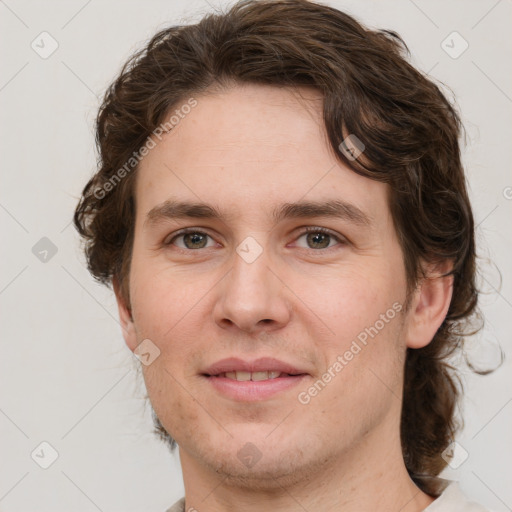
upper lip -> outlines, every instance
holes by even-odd
[[[236,357],[231,357],[216,362],[204,370],[204,374],[211,376],[218,375],[227,372],[244,371],[248,372],[273,371],[277,371],[293,375],[307,374],[308,372],[297,367],[289,363],[270,357],[265,357],[250,361],[243,360]]]

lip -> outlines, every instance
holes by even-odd
[[[265,400],[298,386],[302,381],[308,377],[306,374],[294,376],[287,376],[261,381],[238,381],[224,377],[210,376],[206,378],[215,391],[228,398],[235,401],[246,402],[253,402]]]
[[[202,375],[209,383],[215,391],[228,398],[237,401],[250,402],[266,400],[273,396],[293,388],[310,376],[308,372],[296,366],[274,358],[264,357],[249,362],[238,358],[229,358],[221,360],[208,367]],[[287,374],[276,378],[260,381],[239,381],[224,377],[224,373],[234,371],[256,372],[261,371],[276,371]]]
[[[236,371],[256,372],[261,371],[276,371],[293,375],[307,374],[308,372],[293,365],[274,358],[268,357],[259,358],[253,361],[247,361],[234,357],[223,359],[218,361],[206,369],[203,373],[209,376],[214,376],[222,373]]]

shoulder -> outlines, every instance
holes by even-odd
[[[458,482],[454,481],[447,481],[447,484],[443,491],[434,502],[423,511],[426,512],[493,512],[478,503],[469,500],[462,491],[459,486]]]
[[[426,512],[492,512],[492,511],[477,503],[472,501],[469,501],[460,488],[458,483],[455,481],[446,481],[444,490],[434,502],[423,511]],[[185,512],[185,498],[182,498],[169,508],[166,512]]]
[[[168,512],[185,512],[185,498],[183,497],[169,508],[165,511]]]

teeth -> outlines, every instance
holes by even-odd
[[[269,372],[267,371],[262,371],[260,372],[253,372],[251,375],[251,380],[256,381],[268,380],[269,376]]]
[[[278,371],[261,371],[255,372],[237,371],[235,372],[225,372],[225,377],[231,379],[239,381],[250,381],[248,380],[257,381],[262,381],[264,380],[275,379],[282,373]]]
[[[236,380],[241,381],[247,381],[251,380],[251,374],[250,372],[242,371],[236,371]]]

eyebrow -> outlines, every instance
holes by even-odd
[[[348,221],[360,227],[370,227],[372,223],[370,216],[353,204],[342,200],[326,200],[324,201],[301,201],[293,203],[285,203],[278,206],[272,211],[272,218],[276,224],[285,219],[298,218],[323,217],[334,218]],[[169,199],[151,209],[147,214],[144,226],[150,226],[169,219],[184,219],[188,218],[205,219],[216,219],[226,222],[238,218],[239,214],[228,214],[211,205],[203,203],[173,200]]]

